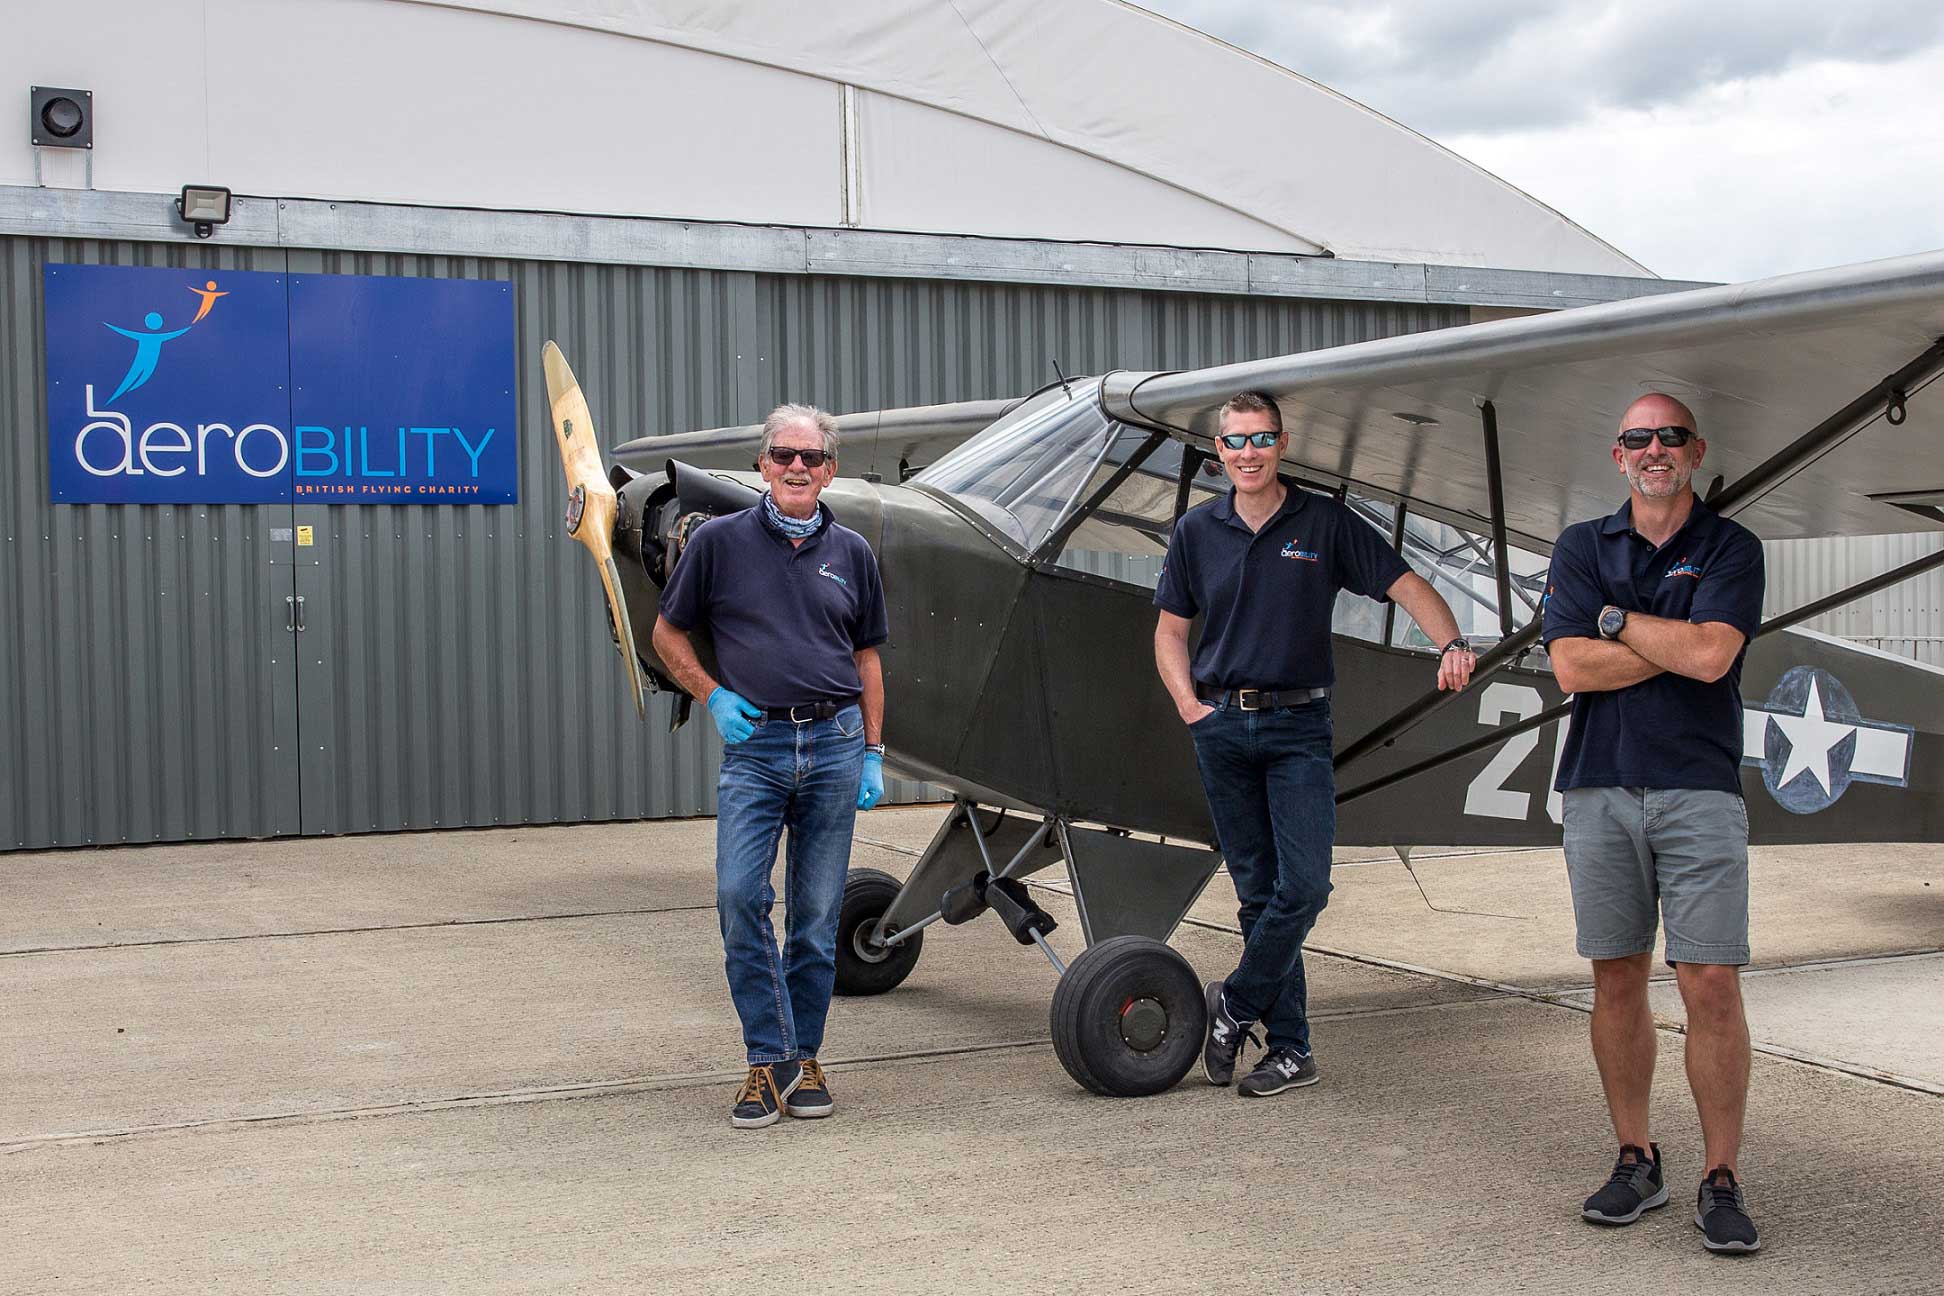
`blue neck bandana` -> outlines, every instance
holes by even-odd
[[[821,507],[809,519],[799,519],[783,514],[776,504],[772,494],[766,491],[761,498],[768,522],[786,537],[795,540],[807,539],[816,534],[822,524]]]

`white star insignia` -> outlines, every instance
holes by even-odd
[[[1828,720],[1825,716],[1816,681],[1812,678],[1802,714],[1798,716],[1772,712],[1768,716],[1769,721],[1780,728],[1791,744],[1785,768],[1777,777],[1775,786],[1782,787],[1805,772],[1813,774],[1826,796],[1833,790],[1828,754],[1839,743],[1856,732],[1856,725]]]

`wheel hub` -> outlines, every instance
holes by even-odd
[[[875,964],[884,962],[892,954],[892,947],[876,939],[877,919],[870,919],[859,923],[852,930],[851,943],[854,954],[864,962]]]
[[[1154,1051],[1166,1038],[1168,1033],[1168,1013],[1160,1002],[1150,997],[1136,997],[1123,1004],[1119,1017],[1120,1033],[1123,1040],[1130,1048],[1143,1053]]]

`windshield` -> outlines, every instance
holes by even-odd
[[[1068,391],[1056,387],[1028,401],[911,479],[951,496],[1030,553],[1051,535],[1074,501],[1097,481],[1103,458],[1114,445],[1121,426],[1106,415],[1098,402],[1099,380],[1073,380]]]

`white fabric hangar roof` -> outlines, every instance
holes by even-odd
[[[410,204],[1332,254],[1351,259],[1620,275],[1648,272],[1559,213],[1395,122],[1298,75],[1118,0],[592,0],[73,0],[64,6],[19,6],[0,54],[0,83],[88,87],[96,100],[95,188],[170,192],[186,181],[227,184],[239,193]],[[0,184],[33,184],[32,149],[20,135],[0,138]],[[79,160],[49,151],[41,159],[49,184],[74,184]]]

